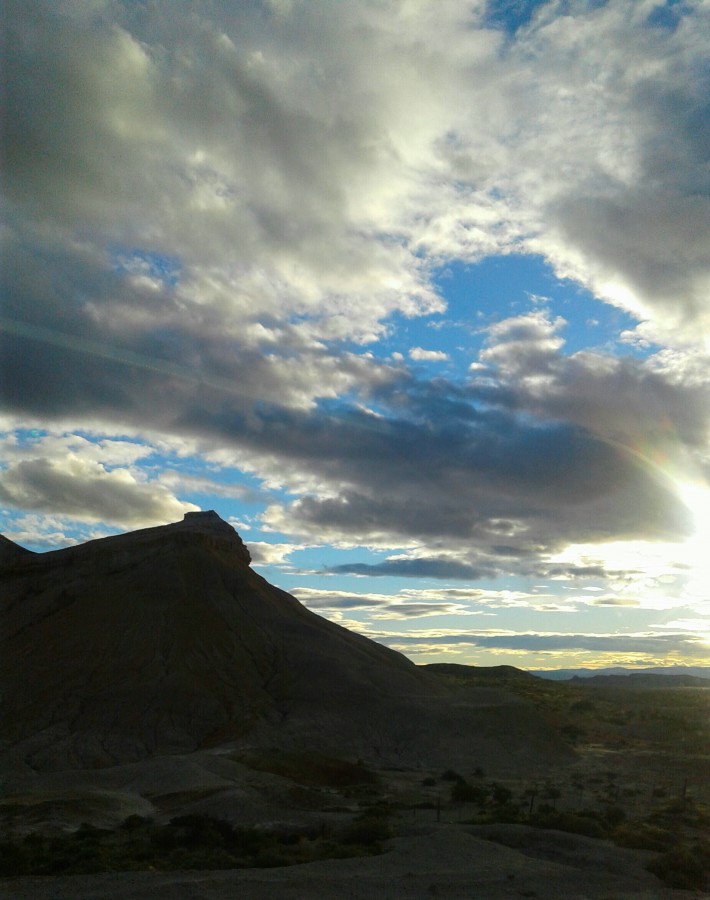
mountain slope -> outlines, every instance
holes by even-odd
[[[2,616],[0,663],[3,703],[1,734],[6,759],[40,770],[105,766],[168,753],[183,753],[223,744],[301,746],[385,759],[460,758],[476,734],[481,755],[499,753],[503,736],[491,732],[490,722],[505,723],[508,705],[517,731],[529,719],[527,741],[552,758],[564,754],[556,740],[515,697],[485,691],[457,700],[456,692],[397,653],[311,613],[292,596],[272,586],[251,569],[248,551],[234,530],[214,513],[188,513],[182,522],[89,542],[81,546],[37,555],[3,545],[0,573]]]

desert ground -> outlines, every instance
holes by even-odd
[[[498,900],[526,897],[566,900],[630,900],[710,897],[707,873],[695,880],[692,890],[675,888],[646,869],[650,862],[666,857],[676,844],[706,848],[710,831],[710,759],[707,753],[709,689],[600,689],[520,679],[516,689],[570,736],[574,751],[571,763],[546,767],[535,752],[525,765],[517,755],[514,766],[502,759],[499,769],[446,770],[374,765],[311,753],[217,748],[208,752],[164,757],[122,767],[16,776],[0,808],[6,830],[15,833],[18,844],[37,828],[54,835],[73,835],[84,821],[86,847],[100,847],[90,829],[112,836],[133,816],[133,835],[184,816],[213,818],[272,838],[244,868],[198,869],[180,865],[178,849],[172,849],[175,871],[160,871],[114,871],[92,874],[29,875],[0,879],[0,898],[19,900],[127,900],[261,898],[484,898]],[[355,839],[343,836],[355,826],[366,829]]]
[[[550,900],[678,900],[689,897],[688,891],[672,891],[643,869],[644,855],[580,837],[556,832],[541,833],[511,825],[510,840],[518,843],[518,850],[483,839],[464,826],[452,824],[412,825],[400,836],[388,841],[383,854],[359,859],[327,860],[292,867],[206,872],[132,873],[50,878],[25,878],[3,882],[0,889],[2,900],[158,900],[186,898],[193,900],[268,900],[312,897],[342,900],[408,900],[442,897],[451,900],[518,900],[523,897]],[[710,896],[696,892],[695,898]]]

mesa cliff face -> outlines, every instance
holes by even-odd
[[[491,730],[515,699],[485,689],[457,700],[449,687],[399,654],[311,613],[290,595],[269,584],[251,568],[249,552],[233,528],[212,512],[187,514],[182,522],[89,542],[83,545],[41,554],[30,553],[5,540],[0,545],[0,676],[2,688],[1,747],[5,764],[43,770],[97,767],[220,746],[298,746],[385,760],[438,757],[454,762],[475,743],[479,760],[507,745],[516,753],[516,731],[554,758],[561,748],[526,707],[516,706],[503,735]]]

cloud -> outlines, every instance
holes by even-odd
[[[640,604],[639,600],[633,598],[615,597],[600,597],[585,601],[594,606],[617,607],[638,607]]]
[[[111,433],[186,441],[291,493],[265,511],[262,524],[300,542],[430,548],[430,558],[388,561],[367,573],[471,577],[500,570],[533,571],[570,543],[679,539],[690,527],[668,473],[703,458],[710,418],[706,351],[683,348],[708,332],[707,286],[710,278],[707,149],[707,5],[684,3],[672,28],[653,22],[647,3],[546,5],[505,34],[485,3],[211,4],[195,9],[160,1],[151,4],[9,3],[7,11],[7,98],[2,245],[5,306],[0,324],[0,401],[9,415]],[[589,352],[564,355],[564,323],[541,310],[493,323],[467,383],[419,380],[400,357],[372,352],[394,322],[444,310],[431,276],[443,262],[513,252],[537,252],[564,275],[647,321],[635,335],[674,345],[645,361]],[[188,507],[176,494],[200,484],[139,478],[128,458],[111,463],[84,450],[11,459],[0,480],[6,504],[124,526],[179,518]],[[414,347],[409,359],[442,359],[442,352]],[[467,554],[442,561],[441,546]]]
[[[409,577],[422,578],[478,580],[495,575],[495,570],[482,568],[445,558],[413,558],[388,559],[376,564],[353,563],[329,567],[326,571],[332,574],[346,574],[382,577]]]
[[[545,55],[535,58],[536,94],[549,93],[552,115],[561,114],[570,140],[565,144],[574,167],[563,166],[561,144],[546,145],[546,160],[562,164],[544,190],[543,208],[549,230],[536,240],[558,264],[586,282],[598,294],[655,321],[669,333],[675,330],[689,338],[694,327],[707,327],[707,308],[702,298],[708,272],[707,174],[700,161],[707,158],[704,134],[708,116],[707,68],[703,66],[700,33],[707,26],[708,10],[702,3],[686,4],[674,28],[660,28],[650,20],[646,4],[638,3],[624,9],[608,3],[580,15],[581,3],[566,17],[558,17],[555,6],[550,3],[520,43]],[[575,104],[564,104],[573,91]],[[534,185],[539,197],[543,186]]]
[[[494,30],[482,7],[429,4],[405,10],[398,4],[309,4],[297,12],[218,3],[187,16],[169,4],[96,6],[81,13],[75,4],[8,5],[8,80],[11,89],[6,146],[7,190],[12,203],[5,233],[14,301],[5,315],[52,332],[105,345],[191,371],[198,380],[249,386],[251,365],[262,392],[288,400],[296,368],[282,365],[293,341],[377,338],[393,311],[411,315],[443,308],[429,281],[430,259],[475,258],[517,247],[536,251],[602,294],[657,318],[659,327],[704,321],[703,288],[709,274],[702,128],[708,96],[702,41],[705,7],[689,3],[672,31],[648,23],[646,5],[638,1],[625,16],[613,5],[573,4],[564,16],[550,3],[511,39]],[[101,408],[123,415],[132,395],[129,372],[113,370],[128,390],[110,392],[107,376],[99,379],[92,397]],[[286,348],[278,372],[255,354],[240,367],[224,351],[225,330],[246,357],[256,343]],[[86,360],[60,353],[50,371],[76,388]],[[156,278],[156,266],[135,272],[136,248],[148,259],[168,259],[175,278]],[[301,388],[302,402],[338,374],[334,365],[329,374],[315,367]],[[76,396],[75,411],[86,400],[91,379]],[[56,290],[35,303],[48,279]]]
[[[0,434],[0,452],[4,460],[23,460],[33,456],[55,459],[59,459],[74,455],[87,462],[99,462],[106,466],[127,466],[148,458],[154,454],[155,448],[143,442],[121,439],[103,437],[92,440],[81,435],[58,432],[40,432],[36,429],[34,434],[25,434],[21,440],[13,433]]]
[[[460,616],[481,615],[481,612],[474,612],[456,604],[436,603],[419,604],[415,603],[399,603],[390,605],[372,614],[372,619],[376,621],[383,620],[409,620],[430,617],[447,616]]]
[[[303,549],[303,545],[284,543],[268,543],[261,541],[249,541],[247,545],[251,556],[253,565],[280,565],[288,561],[288,557],[293,553]]]
[[[10,461],[0,472],[0,502],[16,509],[49,513],[83,522],[105,522],[121,527],[132,528],[181,520],[185,512],[198,509],[194,504],[180,501],[164,485],[144,480],[136,470],[126,465],[150,454],[153,450],[130,442],[106,440],[95,443],[84,438],[49,435],[26,446],[10,446]]]
[[[670,633],[605,634],[515,633],[473,633],[443,634],[434,632],[411,632],[405,635],[395,634],[379,639],[389,645],[395,643],[400,646],[414,645],[422,643],[431,646],[447,645],[451,646],[468,645],[481,649],[507,650],[533,652],[586,651],[597,653],[615,653],[647,655],[654,658],[673,654],[695,658],[702,654],[702,641],[696,636],[684,632]]]
[[[188,492],[202,494],[211,496],[238,500],[247,503],[255,503],[260,501],[264,498],[259,491],[243,484],[215,480],[207,477],[192,475],[174,470],[164,469],[155,478],[156,483],[174,492]]]
[[[367,337],[381,333],[383,317],[397,308],[409,314],[440,307],[420,255],[423,248],[435,257],[468,258],[507,249],[524,234],[532,247],[600,289],[615,278],[640,298],[633,301],[664,318],[674,307],[702,315],[696,291],[708,271],[701,188],[704,176],[701,133],[706,94],[701,35],[705,9],[692,4],[671,33],[647,25],[642,2],[623,16],[609,3],[594,10],[577,3],[562,17],[553,4],[507,42],[476,9],[424,4],[415,12],[393,4],[309,4],[297,14],[217,4],[186,17],[163,2],[142,11],[127,3],[71,16],[71,8],[39,3],[32,13],[13,2],[8,15],[12,109],[6,141],[8,188],[18,217],[26,222],[51,221],[55,246],[67,224],[90,222],[98,239],[124,246],[123,257],[138,245],[181,262],[176,294],[193,314],[200,301],[254,323],[250,309],[275,319],[288,312],[304,315],[313,334]],[[99,250],[84,244],[81,253],[64,239],[64,259],[71,264]],[[604,83],[616,62],[622,63],[626,78]],[[27,136],[43,147],[43,154],[27,153]],[[46,241],[35,229],[27,246]]]
[[[418,347],[414,347],[409,350],[409,356],[412,360],[419,361],[445,361],[449,359],[448,355],[445,351],[428,350]]]
[[[482,615],[483,611],[473,609],[465,603],[447,599],[445,596],[438,596],[433,592],[420,591],[416,592],[401,591],[394,595],[350,592],[336,590],[332,591],[309,588],[299,588],[293,591],[296,597],[309,608],[336,618],[344,611],[360,611],[369,613],[373,620],[404,620],[416,618],[444,616],[461,616]]]
[[[657,424],[645,433],[654,399],[650,391],[648,410],[627,408],[624,424],[628,442],[599,437],[582,423],[583,401],[576,412],[581,424],[569,424],[552,416],[566,391],[564,363],[556,357],[560,370],[534,397],[535,415],[525,415],[533,404],[525,379],[518,389],[504,381],[494,389],[473,386],[468,393],[439,381],[435,389],[413,382],[397,393],[397,410],[411,418],[375,420],[359,415],[329,418],[327,434],[315,426],[306,445],[300,441],[307,423],[290,419],[290,447],[298,449],[301,466],[311,465],[319,474],[319,486],[286,507],[274,505],[265,512],[264,521],[274,529],[326,539],[394,546],[423,541],[433,550],[435,541],[447,541],[449,548],[465,545],[486,562],[516,559],[541,559],[572,540],[676,539],[689,531],[687,512],[675,494],[672,482],[632,451],[642,439],[652,448]],[[476,400],[485,393],[488,409],[481,409]],[[630,444],[634,415],[639,429]],[[601,406],[605,386],[600,384],[598,402]],[[268,440],[268,432],[262,429],[258,440]]]
[[[58,516],[52,516],[33,514],[15,515],[7,516],[7,524],[3,531],[4,536],[21,546],[29,546],[37,547],[40,551],[57,549],[97,537],[103,536],[85,529],[81,537],[76,537],[68,531],[76,532],[73,522],[71,528],[67,528],[67,523]]]
[[[381,595],[370,593],[358,593],[336,590],[332,591],[305,587],[298,587],[291,592],[302,602],[311,609],[333,611],[342,610],[373,609],[389,606],[392,602],[392,598],[386,595]]]
[[[665,436],[668,444],[678,437],[692,449],[705,445],[705,424],[710,416],[707,370],[696,355],[682,356],[683,361],[666,352],[652,355],[646,360],[616,357],[601,352],[583,351],[568,356],[561,353],[564,341],[561,335],[566,323],[559,317],[553,321],[542,311],[502,321],[488,330],[487,346],[480,355],[494,370],[499,402],[513,404],[535,415],[575,423],[604,439],[615,441],[633,451],[633,443],[657,442]]]

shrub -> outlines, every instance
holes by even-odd
[[[512,791],[503,785],[497,782],[493,782],[490,786],[491,797],[493,802],[496,806],[503,806],[509,804],[513,796]]]
[[[518,806],[512,802],[496,805],[489,816],[494,822],[506,823],[510,824],[519,822],[521,817],[521,812]]]
[[[573,745],[577,744],[584,736],[584,730],[573,724],[566,724],[560,728],[560,733],[567,741]]]
[[[142,827],[151,824],[152,820],[143,816],[136,814],[129,815],[122,823],[121,826],[125,831],[133,832]]]
[[[177,842],[183,847],[223,847],[231,843],[234,833],[232,827],[228,822],[205,815],[196,815],[192,814],[174,818],[170,821],[169,828],[176,829],[177,833]]]
[[[455,782],[460,781],[464,781],[463,777],[452,769],[449,768],[442,773],[441,779],[445,781],[451,781]]]
[[[85,825],[72,834],[47,837],[38,832],[21,839],[0,841],[0,876],[78,874],[153,869],[220,869],[254,866],[288,865],[313,859],[337,856],[356,856],[379,852],[379,841],[389,837],[388,810],[380,805],[365,813],[342,832],[340,845],[314,839],[313,830],[269,832],[254,828],[233,828],[228,822],[208,816],[196,815],[178,817],[166,825],[132,823],[136,827],[122,825],[113,832]]]
[[[673,841],[673,834],[667,830],[644,822],[633,821],[621,824],[615,829],[613,834],[614,842],[620,846],[634,849],[649,850],[659,852],[667,850]]]
[[[690,847],[683,846],[674,848],[653,860],[647,865],[647,869],[672,888],[691,890],[703,889],[706,873],[710,867],[710,856],[703,847],[697,844]]]
[[[606,806],[603,812],[603,817],[605,821],[611,828],[615,828],[621,825],[626,820],[626,814],[623,808],[617,805],[609,804],[611,805]]]
[[[471,802],[476,803],[482,806],[487,800],[490,792],[485,787],[477,785],[472,785],[462,779],[457,781],[452,785],[451,792],[451,799],[455,802]]]

